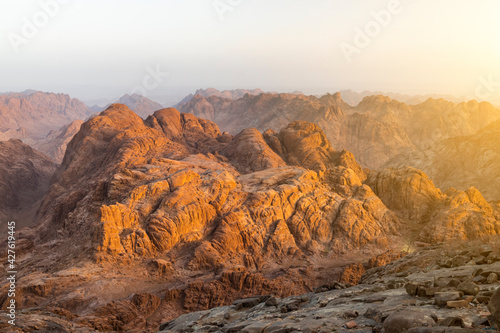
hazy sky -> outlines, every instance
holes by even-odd
[[[333,92],[340,89],[377,90],[411,93],[449,93],[493,99],[500,95],[500,24],[500,0],[470,0],[348,0],[137,0],[1,0],[0,5],[0,76],[0,91],[17,91],[29,88],[69,93],[83,99],[113,97],[136,90],[152,95],[183,94],[198,88],[214,87],[219,89],[242,88],[257,88],[282,91],[301,90],[308,93]],[[152,76],[151,71],[161,72]]]

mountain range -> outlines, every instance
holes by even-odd
[[[399,258],[401,249],[412,249],[423,244],[451,243],[496,235],[500,232],[500,203],[486,201],[478,189],[440,191],[423,171],[407,166],[371,170],[360,166],[351,152],[334,148],[320,126],[304,120],[292,120],[277,131],[245,128],[234,135],[221,131],[215,122],[173,109],[160,109],[144,120],[123,104],[113,104],[98,115],[87,120],[68,144],[62,163],[57,168],[36,212],[36,224],[17,233],[17,263],[19,271],[17,305],[23,309],[22,322],[28,332],[37,321],[43,329],[57,324],[78,331],[157,331],[159,324],[183,313],[230,304],[239,297],[270,294],[280,297],[307,293],[322,285],[328,285],[351,274],[349,265],[370,262],[373,268]],[[323,101],[304,96],[262,94],[258,96],[246,95],[235,102],[241,103],[250,98],[261,108],[252,109],[254,115],[281,100],[288,106],[313,105],[319,119],[357,114],[347,109],[338,96],[326,96]],[[358,106],[377,115],[408,107],[382,97],[375,97]],[[9,141],[14,148],[2,150],[6,156],[2,162],[8,167],[14,155],[23,161],[33,152],[17,141]],[[466,104],[451,107],[452,115],[457,109],[474,114],[479,110],[496,111],[486,104]],[[26,177],[22,173],[8,176],[4,191],[10,191]],[[3,309],[8,303],[8,284],[0,289],[0,303]],[[49,166],[34,165],[35,174],[39,174]],[[194,96],[195,104],[203,98]],[[221,103],[233,103],[224,98]]]
[[[386,165],[398,167],[411,165],[427,173],[439,187],[445,189],[454,187],[460,189],[464,189],[472,184],[479,189],[488,200],[500,200],[500,189],[498,181],[500,177],[500,119],[472,134],[467,136],[458,136],[440,141],[426,148],[399,155],[389,161]]]
[[[23,139],[34,141],[44,139],[50,131],[66,125],[77,119],[84,120],[92,115],[93,111],[83,103],[64,94],[55,94],[29,90],[21,93],[11,93],[0,95],[0,136],[6,139],[12,138]]]
[[[414,105],[408,105],[381,95],[365,97],[359,104],[353,107],[343,101],[340,94],[328,94],[321,97],[286,94],[262,94],[255,96],[247,95],[236,100],[213,96],[206,98],[198,94],[188,102],[178,106],[178,110],[216,122],[222,130],[235,135],[246,127],[254,127],[261,131],[268,129],[278,130],[293,120],[302,120],[318,123],[335,149],[348,149],[355,155],[362,166],[377,170],[391,159],[400,154],[428,147],[444,139],[466,135],[471,135],[496,120],[500,119],[500,110],[485,102],[480,103],[474,101],[454,103],[441,99],[429,99],[422,103]]]
[[[343,100],[347,103],[352,106],[358,105],[365,97],[376,95],[380,95],[387,96],[393,99],[397,100],[406,104],[419,104],[424,102],[430,98],[433,99],[444,99],[456,103],[460,103],[471,99],[464,96],[458,97],[453,95],[445,94],[424,94],[420,95],[410,94],[395,93],[378,91],[368,91],[358,92],[351,90],[340,90],[339,92],[342,96]]]

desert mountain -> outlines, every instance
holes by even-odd
[[[51,130],[55,130],[78,119],[85,120],[94,112],[85,105],[85,104],[64,94],[58,94],[33,91],[28,91],[21,93],[11,93],[0,95],[0,137],[7,139],[11,137],[20,139],[37,140],[44,139]]]
[[[399,154],[428,147],[444,139],[462,135],[470,135],[494,121],[500,118],[500,111],[487,102],[480,103],[473,101],[455,104],[442,99],[438,100],[431,99],[416,105],[408,105],[383,96],[367,96],[354,108],[345,103],[338,94],[326,95],[319,98],[312,96],[285,94],[262,94],[255,96],[247,95],[234,101],[229,99],[213,96],[206,98],[198,94],[188,102],[178,106],[179,110],[216,122],[223,131],[235,134],[248,127],[254,127],[261,131],[268,129],[279,130],[293,120],[303,120],[316,123],[321,127],[334,148],[340,150],[345,149],[353,153],[363,167],[378,169],[386,162]]]
[[[340,93],[342,97],[345,102],[352,106],[358,105],[365,97],[376,95],[380,95],[387,96],[393,99],[397,100],[406,104],[419,104],[424,102],[430,98],[433,99],[444,99],[455,103],[459,103],[467,100],[467,97],[458,97],[451,95],[428,94],[420,95],[412,95],[408,94],[396,93],[377,91],[370,91],[356,92],[352,90],[341,90]]]
[[[50,131],[48,135],[42,140],[36,141],[31,145],[36,149],[52,158],[58,164],[62,163],[63,158],[66,150],[67,145],[71,140],[75,134],[79,131],[81,126],[84,122],[81,120],[75,120],[69,124],[61,127],[57,130]]]
[[[423,172],[412,168],[386,169],[376,172],[362,169],[350,152],[334,149],[320,126],[306,121],[291,121],[276,132],[245,128],[234,136],[221,132],[214,122],[171,108],[159,110],[144,121],[123,104],[113,104],[106,111],[84,123],[68,145],[64,158],[36,216],[37,226],[19,232],[19,259],[18,303],[25,311],[26,326],[41,319],[36,307],[47,309],[77,330],[120,331],[156,331],[159,323],[184,312],[229,304],[238,297],[271,294],[281,297],[306,293],[347,273],[343,266],[383,255],[371,261],[373,268],[399,257],[398,250],[421,242],[452,241],[498,234],[500,228],[498,204],[486,202],[477,189],[442,193]],[[342,115],[339,96],[326,96],[336,102],[337,108],[322,109],[324,102],[317,101],[319,117]],[[310,105],[310,98],[285,96],[288,105]],[[277,97],[265,95],[252,96],[266,106]],[[5,286],[0,292],[0,303],[5,309],[7,299]]]
[[[253,95],[258,95],[265,92],[260,89],[241,89],[225,90],[221,91],[214,88],[209,88],[205,89],[199,89],[193,94],[188,95],[180,101],[177,105],[180,105],[189,102],[194,96],[198,95],[202,96],[206,98],[211,96],[215,96],[228,99],[235,100],[242,97],[246,94]]]
[[[141,117],[145,119],[155,111],[162,109],[163,107],[162,105],[143,96],[138,94],[134,94],[130,95],[126,94],[119,99],[114,103],[124,104]]]
[[[2,222],[0,231],[5,235],[7,221],[16,221],[18,228],[31,224],[34,216],[39,205],[40,201],[49,188],[50,180],[57,166],[46,156],[27,145],[16,139],[11,139],[8,141],[0,142],[0,198],[0,218]]]
[[[471,184],[478,188],[488,200],[500,200],[500,121],[496,121],[471,136],[459,136],[441,141],[427,148],[398,156],[388,162],[389,166],[401,167],[411,165],[426,172],[434,181],[438,187],[444,190],[450,188],[465,189]]]

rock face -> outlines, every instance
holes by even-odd
[[[118,99],[115,103],[123,104],[128,107],[138,115],[144,119],[158,110],[163,109],[162,105],[145,97],[141,95],[135,94],[130,95],[126,94]]]
[[[346,149],[355,155],[363,167],[379,169],[389,160],[400,154],[429,147],[443,139],[472,134],[496,120],[500,119],[500,111],[488,103],[478,103],[474,101],[458,103],[453,103],[440,99],[430,99],[415,105],[407,105],[383,96],[366,96],[356,107],[351,107],[340,98],[340,94],[326,95],[320,98],[301,95],[263,93],[257,96],[247,95],[235,100],[214,95],[207,97],[198,94],[178,106],[179,110],[216,122],[222,130],[235,134],[250,126],[262,131],[269,129],[278,131],[292,121],[301,120],[317,123],[324,132],[334,148],[338,150]]]
[[[20,140],[12,139],[10,141],[0,142],[0,196],[2,199],[0,202],[0,208],[1,230],[5,233],[7,221],[16,221],[18,227],[29,225],[33,220],[34,215],[43,196],[49,187],[50,180],[56,168],[55,163],[51,161],[48,157],[24,144]]]
[[[500,200],[500,144],[500,121],[496,121],[471,136],[460,136],[440,141],[426,149],[419,150],[396,157],[388,162],[389,166],[400,167],[410,165],[420,169],[427,173],[441,189],[456,188],[464,191],[472,184],[481,191],[485,198],[489,200]]]
[[[0,137],[4,136],[4,140],[12,137],[20,139],[40,140],[44,139],[51,130],[55,130],[78,119],[83,120],[87,119],[94,112],[83,103],[64,94],[56,94],[33,91],[29,91],[24,93],[12,93],[0,95]]]
[[[113,104],[105,111],[84,123],[68,145],[66,153],[37,214],[38,226],[22,231],[19,241],[31,245],[31,251],[18,258],[19,271],[24,272],[18,283],[17,302],[24,309],[51,308],[53,313],[61,313],[72,322],[97,330],[154,330],[160,322],[185,312],[229,304],[239,297],[271,294],[280,297],[310,292],[316,288],[328,290],[345,287],[337,281],[344,275],[344,282],[356,283],[364,270],[398,258],[380,254],[417,241],[470,239],[498,233],[498,207],[487,203],[477,190],[441,194],[424,174],[416,170],[391,169],[374,172],[362,169],[350,152],[335,150],[319,126],[305,121],[296,121],[286,125],[278,132],[246,129],[235,136],[221,132],[214,122],[171,108],[159,110],[144,120],[123,104]],[[294,311],[307,299],[295,298],[282,304],[269,297],[264,301],[286,313]],[[244,308],[263,299],[255,299],[237,303]],[[0,303],[5,309],[7,299],[4,289],[0,295]],[[366,262],[361,266],[347,266]]]

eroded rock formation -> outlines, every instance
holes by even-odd
[[[159,110],[144,121],[124,105],[114,104],[99,115],[85,122],[68,145],[66,153],[37,215],[38,226],[19,232],[20,241],[25,243],[25,255],[18,259],[24,275],[18,280],[22,292],[17,297],[24,308],[52,307],[78,325],[99,330],[129,330],[132,326],[142,330],[153,330],[158,322],[185,312],[231,303],[235,298],[259,294],[273,294],[281,297],[311,291],[318,286],[333,286],[348,264],[366,262],[363,269],[387,260],[375,256],[392,249],[398,250],[417,241],[470,239],[499,232],[498,205],[486,202],[477,190],[441,193],[422,172],[412,169],[390,169],[377,172],[362,169],[350,152],[334,150],[320,126],[304,121],[291,122],[278,132],[247,129],[234,136],[221,132],[215,123],[170,108]],[[358,267],[345,279],[352,283],[359,279],[362,270]],[[102,293],[112,287],[113,293]]]

